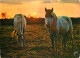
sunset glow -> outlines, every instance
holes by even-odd
[[[28,1],[24,2],[20,1],[21,2],[17,2],[13,1],[15,2],[0,2],[0,19],[1,17],[1,13],[5,13],[5,11],[7,15],[5,16],[8,18],[13,18],[15,14],[19,14],[18,13],[28,16],[29,15],[33,17],[45,17],[45,7],[49,9],[51,9],[53,6],[54,10],[53,12],[55,12],[57,16],[63,16],[76,17],[80,17],[80,3],[69,3],[55,2],[48,2],[50,3],[44,2],[34,1],[28,2],[30,1],[26,2]]]
[[[35,12],[33,12],[31,16],[35,18],[39,15]]]

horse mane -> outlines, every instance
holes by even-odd
[[[53,18],[56,19],[57,19],[57,17],[55,13],[53,13]]]
[[[55,13],[53,13],[53,23],[57,23],[57,17]]]

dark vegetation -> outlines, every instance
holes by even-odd
[[[43,18],[26,18],[27,22],[27,24],[44,24],[45,23],[45,19]],[[3,25],[13,25],[13,19],[0,19],[0,24]],[[80,17],[78,18],[72,18],[71,16],[72,23],[75,24],[80,24]]]

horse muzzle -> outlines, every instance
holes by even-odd
[[[50,28],[50,24],[46,24],[46,27],[49,28]]]

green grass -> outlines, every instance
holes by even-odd
[[[2,57],[7,58],[31,58],[29,57],[34,58],[52,58],[50,57],[55,58],[57,57],[53,54],[56,52],[52,53],[53,51],[51,47],[51,41],[49,35],[49,33],[46,33],[46,30],[44,26],[39,24],[35,24],[31,25],[27,25],[26,27],[25,36],[25,41],[26,47],[22,48],[21,49],[17,43],[17,40],[14,36],[12,39],[11,34],[14,29],[13,27],[9,26],[0,26],[0,45],[1,43],[0,48],[2,52],[1,53]],[[80,52],[80,34],[77,32],[80,31],[80,30],[76,30],[79,29],[79,25],[75,25],[73,26],[74,28],[74,33],[73,31],[74,37],[74,48],[72,48],[71,43],[71,41],[67,41],[67,44],[66,51],[61,51],[60,47],[59,49],[60,51],[59,52],[59,56],[58,54],[59,58],[71,58],[79,56]],[[78,52],[77,55],[73,56],[73,52],[74,52],[77,51]],[[47,35],[45,39],[45,33]]]

